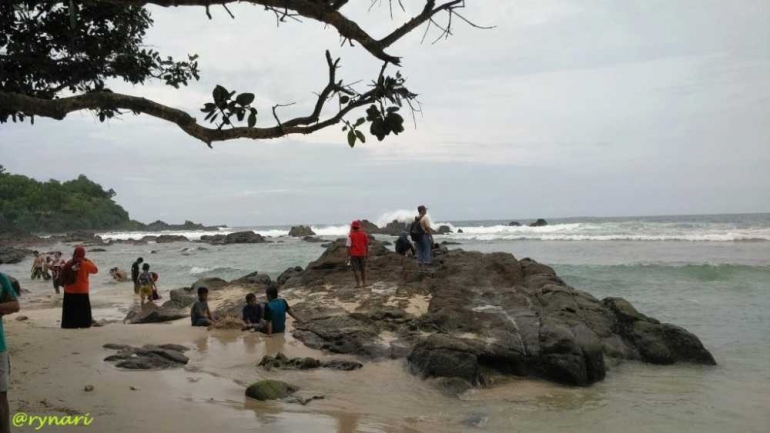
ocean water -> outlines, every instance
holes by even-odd
[[[566,282],[597,297],[616,296],[628,299],[643,313],[684,327],[698,335],[720,365],[713,367],[682,365],[660,367],[627,362],[611,370],[605,381],[585,389],[567,388],[551,389],[535,399],[512,400],[505,390],[482,390],[463,399],[434,401],[426,397],[412,402],[413,409],[387,405],[369,410],[385,412],[360,415],[378,420],[373,431],[389,431],[386,420],[397,410],[417,413],[438,410],[451,420],[479,415],[485,420],[481,431],[676,432],[770,432],[770,214],[626,218],[578,218],[549,221],[549,227],[510,227],[501,221],[457,221],[446,223],[465,232],[435,238],[459,243],[449,247],[486,252],[501,251],[551,264]],[[221,246],[187,243],[109,246],[105,252],[88,253],[103,271],[93,279],[94,291],[125,292],[128,300],[132,299],[132,285],[111,283],[105,270],[116,265],[127,270],[135,257],[143,256],[160,275],[161,293],[211,275],[231,280],[256,270],[275,277],[289,266],[304,266],[322,253],[322,246],[286,237],[289,227],[252,227],[257,232],[274,237],[271,244]],[[29,262],[16,265],[1,265],[0,270],[18,276],[32,297],[52,291],[46,283],[28,282]],[[328,240],[346,235],[346,225],[315,225],[314,230]],[[139,237],[147,233],[104,233],[105,238]],[[124,312],[105,308],[101,313],[118,317]],[[380,224],[400,215],[396,212],[378,219]],[[194,238],[206,233],[179,233]],[[52,247],[69,250],[70,246],[60,245]]]

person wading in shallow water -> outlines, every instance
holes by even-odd
[[[64,290],[61,327],[64,328],[87,328],[91,327],[93,323],[89,293],[89,278],[91,274],[96,274],[98,270],[97,266],[85,257],[85,249],[81,246],[77,246],[74,251],[72,260],[68,261],[63,267],[61,273],[62,282],[64,286]]]
[[[131,274],[132,280],[134,284],[134,290],[135,294],[139,294],[139,283],[138,281],[140,273],[140,267],[143,262],[143,258],[139,257],[132,265],[131,270]]]
[[[351,231],[346,243],[347,249],[347,256],[354,274],[358,288],[366,287],[366,262],[368,258],[368,248],[369,240],[367,234],[362,230],[360,221],[354,221],[351,225]]]
[[[53,259],[49,267],[52,273],[53,286],[56,294],[60,294],[61,280],[61,268],[67,263],[62,259],[62,255],[60,251],[55,251]]]
[[[9,278],[4,274],[0,272],[0,433],[10,433],[10,420],[8,396],[7,394],[9,386],[10,365],[2,321],[3,316],[17,312],[21,309],[20,308],[14,288]]]

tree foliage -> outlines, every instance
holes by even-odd
[[[22,229],[34,232],[58,232],[79,229],[96,229],[133,228],[137,223],[130,220],[127,212],[113,200],[115,193],[112,189],[105,190],[102,186],[81,175],[77,178],[63,183],[56,180],[41,182],[25,176],[7,173],[0,165],[0,219],[5,220]]]
[[[457,11],[465,6],[465,0],[424,0],[421,12],[378,40],[341,12],[348,0],[240,0],[274,13],[279,24],[291,20],[311,19],[324,23],[338,32],[343,42],[356,43],[383,63],[380,73],[366,90],[359,89],[336,76],[340,61],[327,51],[328,83],[318,94],[312,112],[306,116],[282,120],[278,109],[293,104],[278,104],[272,107],[273,126],[260,126],[254,93],[229,91],[226,85],[217,85],[212,93],[212,102],[202,102],[203,123],[208,122],[212,127],[202,125],[188,113],[147,99],[112,92],[108,86],[116,79],[140,86],[154,79],[177,88],[199,78],[198,55],[191,54],[179,61],[146,47],[144,39],[153,21],[145,5],[172,6],[205,6],[205,12],[211,18],[209,7],[222,6],[232,15],[226,5],[237,0],[11,0],[0,2],[0,122],[33,120],[36,115],[62,120],[69,112],[90,109],[103,121],[126,112],[143,113],[177,124],[183,131],[211,146],[212,142],[242,138],[257,139],[277,138],[291,134],[308,134],[341,122],[345,123],[348,145],[366,141],[362,125],[369,122],[368,132],[379,140],[403,131],[404,120],[399,110],[405,106],[413,112],[420,111],[416,101],[417,94],[409,90],[401,73],[387,74],[388,65],[400,66],[402,59],[386,52],[390,46],[422,25],[439,30],[439,39],[450,36],[453,16],[475,26]],[[358,108],[366,108],[366,116],[352,122],[345,118]],[[392,16],[394,2],[403,8],[406,0],[388,0]],[[442,12],[449,18],[440,24],[435,17]],[[337,102],[332,114],[328,114],[330,99]],[[372,6],[382,2],[374,0]]]

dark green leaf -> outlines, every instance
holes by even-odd
[[[360,131],[356,130],[355,133],[358,139],[363,143],[365,143],[366,139],[364,134]]]
[[[248,118],[248,127],[252,128],[253,127],[256,125],[257,117],[257,115],[256,110],[252,110],[251,113]]]
[[[350,101],[350,97],[346,96],[347,95],[343,95],[341,96],[340,97],[340,103],[345,104],[346,104]]]
[[[347,131],[348,127],[347,125],[345,126],[343,126],[342,131],[344,131],[342,132]]]
[[[251,93],[242,93],[237,96],[236,101],[239,105],[245,106],[250,104],[254,101],[255,97],[255,95]]]
[[[222,86],[221,85],[217,85],[213,91],[212,95],[214,100],[217,104],[219,106],[220,106],[220,102],[225,102],[228,93],[226,89]]]
[[[356,120],[355,126],[359,126],[365,123],[366,119],[362,117]]]
[[[356,136],[353,130],[350,130],[347,135],[347,139],[348,143],[351,148],[354,147],[356,138]]]

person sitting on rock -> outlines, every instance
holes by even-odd
[[[191,307],[191,316],[192,326],[201,327],[205,327],[213,325],[215,321],[210,311],[207,301],[209,290],[205,287],[198,287],[198,301]]]
[[[409,232],[403,231],[397,240],[395,244],[395,250],[397,254],[404,256],[411,254],[413,257],[415,254],[415,249],[413,245],[409,239]]]
[[[247,330],[260,331],[264,329],[263,318],[263,307],[257,301],[256,297],[252,292],[246,295],[247,305],[242,310],[242,319],[245,325],[242,330]]]
[[[154,280],[151,273],[149,272],[150,266],[148,263],[144,263],[142,267],[142,272],[139,276],[138,281],[139,287],[140,301],[140,305],[143,306],[145,302],[145,299],[148,299],[151,303],[153,299],[152,293],[157,290]]]
[[[264,307],[264,315],[265,327],[264,331],[269,337],[273,333],[283,333],[285,330],[286,314],[290,315],[297,322],[302,323],[302,320],[296,316],[286,300],[278,297],[278,290],[277,285],[272,284],[266,289],[267,301]]]

